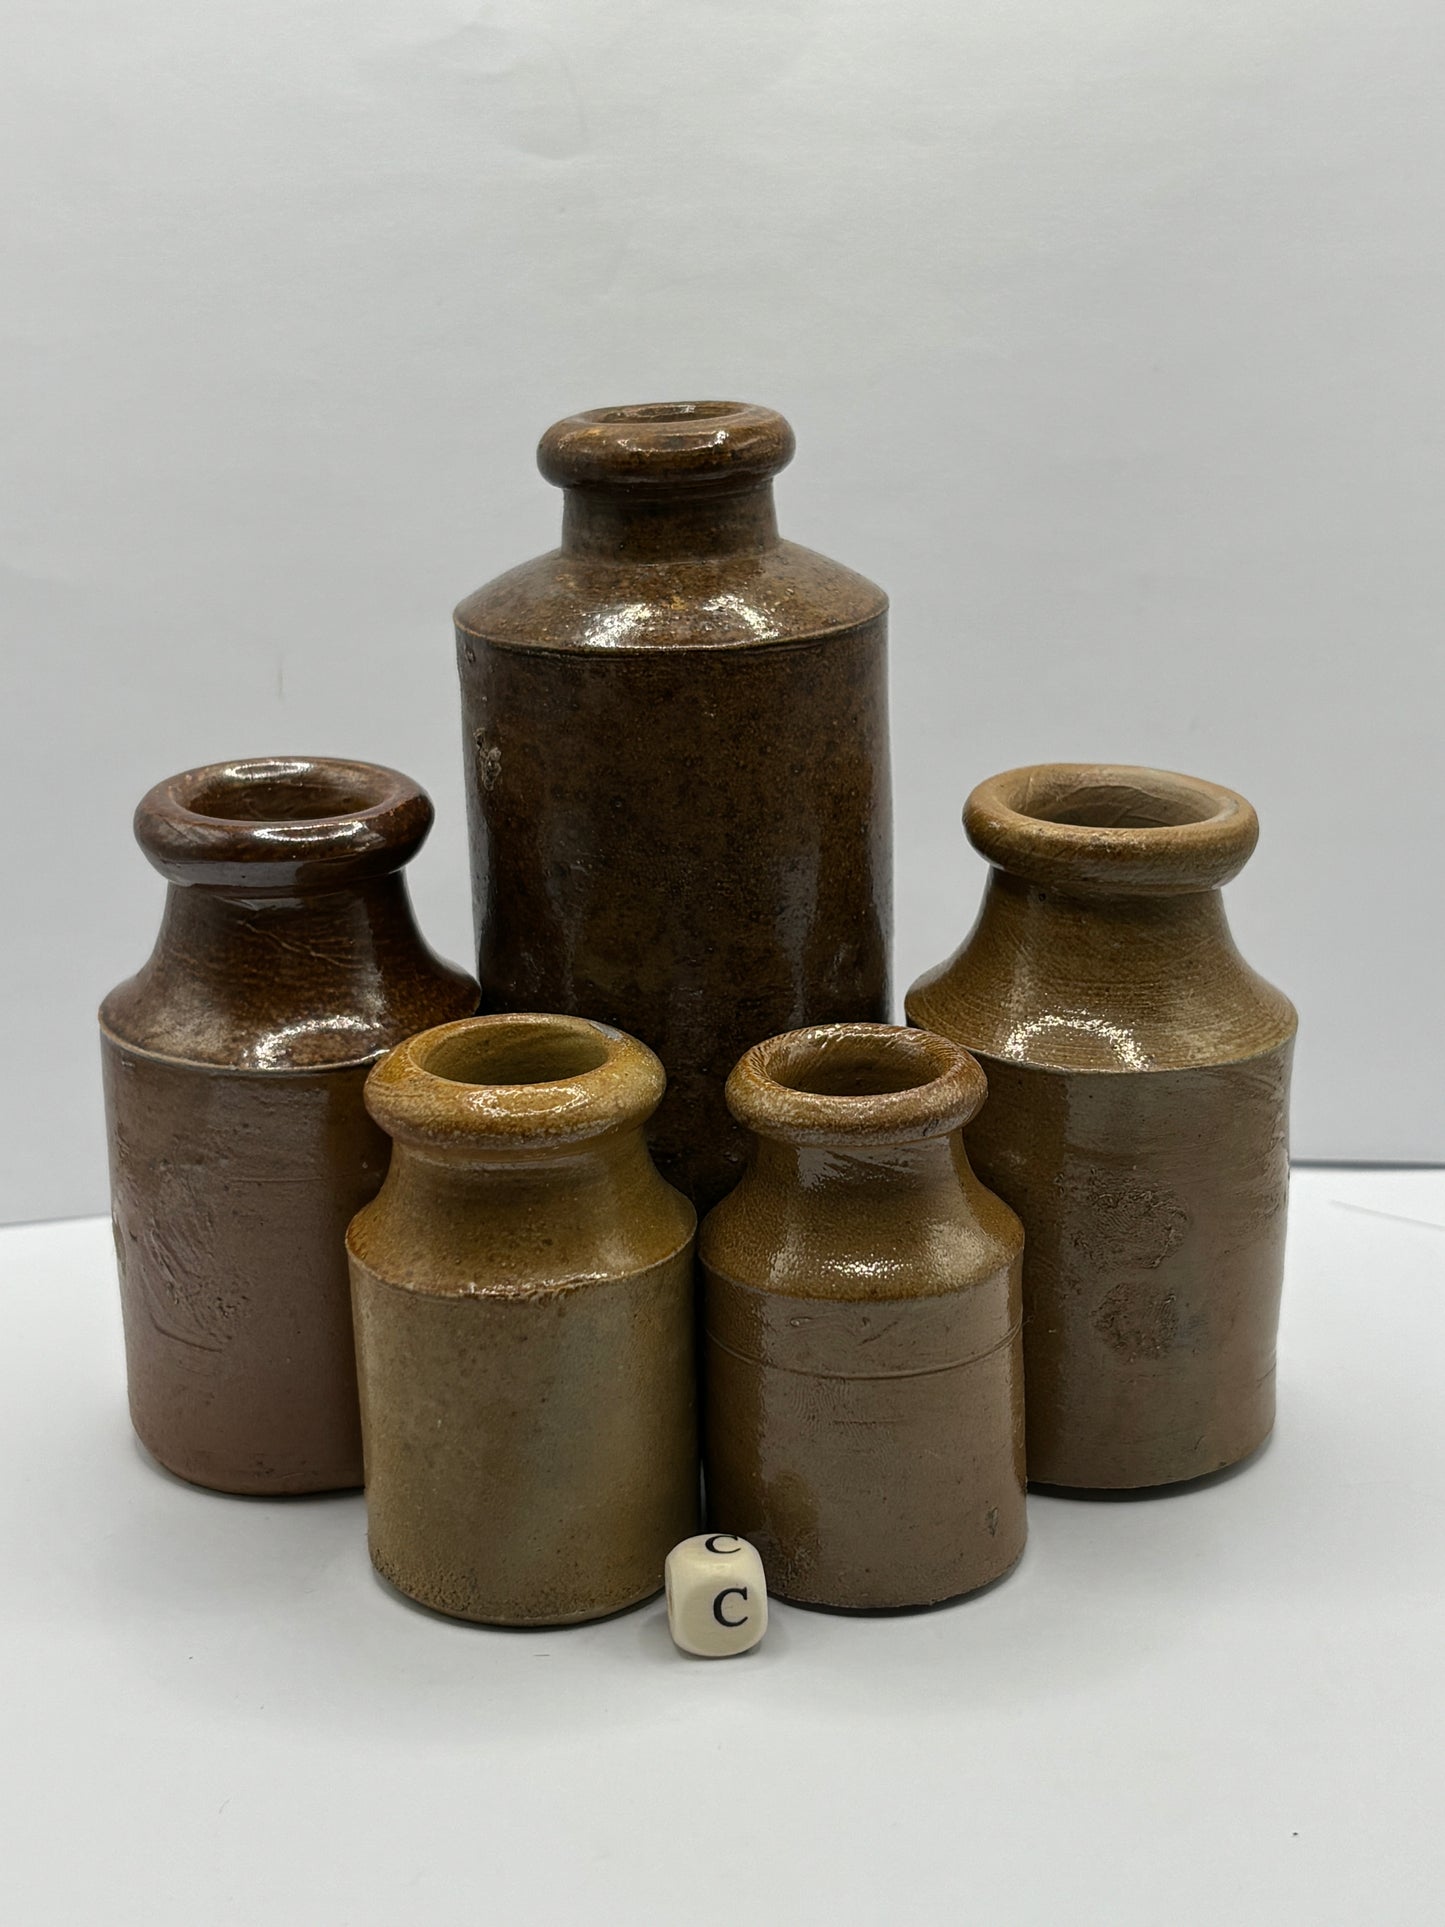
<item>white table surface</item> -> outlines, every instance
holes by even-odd
[[[0,1916],[13,1927],[55,1922],[248,1927],[541,1922],[1041,1923],[1043,1927],[1327,1927],[1445,1921],[1445,1172],[1309,1171],[1295,1174],[1277,1437],[1244,1471],[1184,1492],[1129,1501],[1033,1499],[1029,1550],[1014,1577],[975,1600],[921,1615],[850,1619],[776,1606],[766,1644],[744,1660],[686,1661],[671,1648],[660,1601],[592,1628],[490,1632],[410,1609],[370,1575],[357,1496],[275,1502],[209,1496],[157,1471],[130,1438],[108,1225],[87,1221],[0,1231],[0,1424],[4,1431],[4,1634],[0,1655]]]

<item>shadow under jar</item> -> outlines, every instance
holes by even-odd
[[[1237,793],[1194,777],[1131,766],[1055,764],[1013,770],[979,785],[963,813],[968,838],[992,866],[978,922],[954,958],[916,982],[906,1001],[910,1021],[952,1037],[980,1057],[991,1099],[967,1135],[978,1171],[1020,1214],[1028,1236],[1024,1280],[1029,1477],[1036,1482],[1102,1490],[1185,1482],[1240,1461],[1268,1437],[1275,1415],[1275,1348],[1283,1265],[1288,1175],[1288,1083],[1296,1017],[1290,1002],[1246,965],[1230,935],[1220,889],[1252,854],[1259,831],[1254,809]]]
[[[973,1175],[960,1130],[985,1099],[984,1076],[968,1054],[941,1037],[882,1025],[816,1026],[757,1045],[740,1060],[726,1088],[734,1114],[755,1139],[743,1181],[705,1220],[700,1237],[705,1304],[705,1460],[709,1520],[758,1546],[771,1592],[795,1601],[851,1610],[924,1606],[980,1588],[1007,1572],[1023,1552],[1025,1521],[1019,1274],[1023,1235],[1015,1215]]]
[[[641,1038],[663,1058],[670,1086],[648,1134],[661,1171],[705,1209],[737,1180],[744,1144],[723,1103],[724,1081],[740,1053],[759,1038],[808,1022],[888,1016],[891,862],[886,690],[886,597],[868,580],[779,536],[771,484],[795,446],[788,422],[766,407],[714,401],[607,408],[576,415],[549,428],[538,451],[542,473],[564,490],[561,548],[506,573],[459,605],[456,626],[466,747],[479,972],[487,1008],[560,1010],[599,1018]]]
[[[197,1484],[232,1493],[279,1495],[355,1487],[363,1478],[344,1233],[349,1219],[380,1187],[389,1147],[363,1107],[363,1082],[378,1056],[414,1029],[476,1009],[476,983],[432,954],[415,923],[401,870],[425,839],[434,812],[422,789],[394,770],[331,758],[250,759],[189,770],[154,787],[135,812],[136,839],[169,885],[159,937],[147,965],[103,1001],[100,1017],[113,1207],[132,1419],[141,1441],[165,1468]]]
[[[657,1175],[642,1133],[663,1092],[664,1071],[652,1051],[608,1026],[568,1017],[521,1014],[484,1016],[437,1029],[403,1043],[371,1074],[366,1103],[395,1144],[386,1186],[348,1231],[365,1442],[370,1550],[377,1571],[413,1599],[457,1617],[502,1625],[562,1624],[599,1617],[644,1600],[661,1587],[667,1551],[696,1528],[699,1494],[695,1412],[691,1205]]]

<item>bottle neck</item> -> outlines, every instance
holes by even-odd
[[[564,490],[562,553],[614,561],[651,562],[693,557],[763,553],[777,545],[779,537],[771,482],[762,482],[739,489],[711,487],[676,492],[638,488],[575,487]]]

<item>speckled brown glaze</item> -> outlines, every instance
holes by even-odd
[[[757,1045],[744,1056],[726,1086],[733,1115],[757,1136],[743,1181],[705,1220],[699,1241],[705,1292],[706,1467],[709,1517],[716,1528],[739,1534],[759,1547],[771,1591],[791,1600],[840,1608],[873,1609],[925,1605],[976,1589],[1010,1570],[1025,1539],[1019,1221],[971,1172],[959,1129],[985,1098],[984,1076],[965,1050],[924,1032],[860,1024],[813,1027]]]
[[[157,785],[136,810],[136,837],[170,885],[160,933],[148,964],[107,998],[100,1010],[113,1203],[132,1417],[139,1436],[162,1465],[192,1482],[233,1493],[289,1494],[360,1485],[362,1466],[344,1237],[347,1221],[379,1188],[388,1144],[364,1112],[363,1080],[379,1054],[414,1029],[476,1008],[476,983],[434,956],[417,933],[401,871],[430,828],[432,804],[414,782],[392,770],[326,758],[244,760],[190,771]]]
[[[514,1013],[444,1026],[400,1045],[370,1076],[366,1103],[396,1144],[386,1185],[349,1230],[372,1561],[392,1584],[431,1607],[465,1619],[512,1625],[560,1624],[603,1616],[657,1592],[670,1546],[696,1529],[698,1498],[691,1271],[695,1212],[659,1175],[647,1153],[642,1128],[663,1094],[664,1072],[652,1052],[614,1029],[575,1018]]]
[[[769,409],[709,401],[599,410],[557,423],[540,444],[542,473],[565,489],[562,548],[509,573],[461,604],[456,617],[467,753],[480,976],[487,1006],[565,1010],[618,1024],[659,1051],[671,1081],[650,1136],[662,1172],[705,1208],[737,1179],[744,1145],[723,1104],[723,1083],[741,1051],[761,1037],[808,1021],[887,1017],[891,903],[884,596],[871,582],[778,537],[770,481],[794,450],[789,424]]]
[[[1275,1409],[1274,1365],[1286,1217],[1288,1076],[1296,1018],[1290,1002],[1247,967],[1229,934],[1220,888],[1249,858],[1259,833],[1254,810],[1236,793],[1188,776],[1132,767],[1069,764],[1013,770],[979,786],[963,816],[969,839],[993,866],[978,923],[956,956],[915,984],[906,1002],[910,1021],[957,1039],[984,1063],[991,1097],[967,1137],[979,1173],[1019,1212],[1029,1237],[1024,1274],[1029,1476],[1037,1482],[1105,1490],[1185,1481],[1241,1460],[1270,1433]]]

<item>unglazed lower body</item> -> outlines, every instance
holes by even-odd
[[[154,1057],[102,1034],[110,1141],[113,1220],[121,1291],[130,1409],[137,1435],[162,1466],[190,1482],[232,1494],[285,1495],[355,1487],[362,1483],[361,1441],[344,1238],[349,1218],[375,1195],[384,1175],[390,1146],[362,1106],[367,1065],[306,1073],[236,1071]]]
[[[690,1244],[671,1259],[625,1278],[592,1280],[513,1298],[432,1294],[383,1281],[353,1255],[351,1259],[366,1458],[371,1560],[385,1579],[419,1602],[454,1617],[507,1626],[563,1624],[605,1616],[657,1593],[670,1547],[696,1529],[699,1507]]]
[[[1033,1482],[1092,1489],[1135,1488],[1190,1480],[1244,1460],[1269,1436],[1275,1417],[1275,1352],[1283,1268],[1288,1176],[1287,1105],[1290,1045],[1254,1058],[1219,1066],[1161,1072],[1052,1071],[979,1056],[989,1078],[990,1099],[966,1133],[970,1157],[982,1179],[1011,1205],[1025,1224],[1024,1309],[1028,1474]]]
[[[763,1558],[770,1593],[801,1603],[860,1611],[925,1606],[978,1589],[1007,1574],[1022,1553],[1026,1531],[1018,1280],[1015,1272],[961,1292],[895,1301],[838,1302],[769,1293],[705,1270],[706,1487],[709,1523],[754,1543]]]

